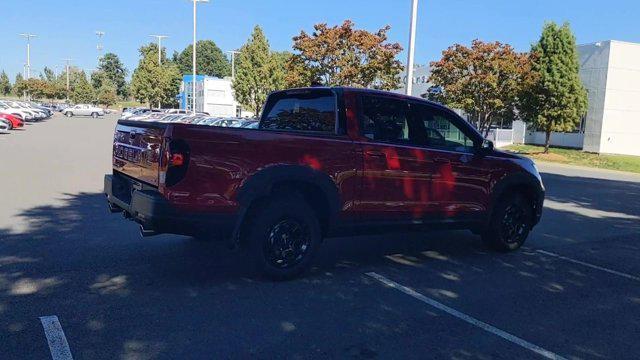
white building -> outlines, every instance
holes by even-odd
[[[235,99],[231,80],[226,78],[222,79],[208,76],[196,75],[196,110],[200,112],[205,112],[215,117],[252,117],[253,113],[244,111]],[[192,110],[192,96],[193,90],[192,75],[184,75],[181,89],[181,108]]]
[[[624,154],[640,156],[640,44],[610,40],[578,46],[581,67],[580,75],[584,84],[588,91],[589,101],[589,107],[584,128],[583,150],[598,153]]]

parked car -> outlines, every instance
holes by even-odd
[[[242,119],[230,118],[222,118],[224,119],[220,119],[212,124],[210,125],[212,126],[225,127],[241,127],[244,121]]]
[[[257,120],[245,120],[240,127],[244,128],[253,129],[257,129],[259,126],[259,121]]]
[[[8,121],[4,120],[5,119],[0,119],[0,134],[8,134],[9,132],[9,125]]]
[[[24,126],[24,122],[19,118],[15,116],[10,114],[0,113],[0,119],[5,120],[9,128],[9,130],[14,130],[12,129],[20,128]]]
[[[94,118],[98,118],[100,116],[104,116],[104,109],[96,107],[92,105],[83,104],[79,104],[72,107],[70,107],[64,110],[64,115],[68,117],[77,116],[90,116]]]
[[[163,111],[167,114],[188,114],[192,113],[191,111],[184,109],[167,109]]]
[[[450,109],[423,99],[380,91],[337,87],[297,89],[273,93],[267,99],[258,129],[209,127],[172,123],[146,123],[119,121],[115,131],[113,150],[113,171],[104,178],[104,189],[110,209],[138,222],[143,236],[171,233],[203,237],[223,237],[229,246],[240,246],[247,251],[252,262],[268,276],[279,279],[295,277],[309,267],[324,237],[356,232],[363,233],[394,229],[419,228],[468,229],[479,235],[491,247],[500,251],[512,251],[520,248],[541,217],[545,190],[540,176],[532,160],[497,150],[463,119]]]
[[[34,120],[39,121],[45,119],[49,117],[47,112],[38,108],[33,107],[32,105],[26,102],[14,101],[9,102],[9,104],[15,108],[20,108],[30,112],[32,115],[33,113]]]
[[[36,121],[40,120],[36,116],[35,112],[30,111],[21,107],[16,107],[7,101],[0,101],[0,112],[7,113],[14,115],[19,117],[26,121]]]

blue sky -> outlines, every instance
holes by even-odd
[[[149,34],[166,34],[170,36],[165,42],[170,54],[175,50],[181,50],[191,41],[192,25],[192,8],[189,0],[2,0],[0,30],[0,68],[8,72],[12,79],[21,71],[26,57],[25,42],[17,33],[30,32],[39,35],[32,42],[32,70],[37,74],[46,65],[63,67],[63,58],[73,58],[73,64],[85,69],[95,68],[97,55],[95,29],[107,32],[103,41],[106,51],[117,53],[125,63],[130,72],[135,68],[138,58],[137,48],[143,43],[151,41]],[[610,39],[640,42],[637,22],[640,17],[640,0],[610,0],[606,2],[591,0],[420,0],[416,62],[422,64],[438,59],[442,50],[454,43],[468,43],[473,39],[496,40],[512,44],[519,50],[527,50],[538,37],[544,20],[570,21],[579,43],[586,43]],[[274,50],[287,50],[291,48],[291,38],[303,29],[311,30],[313,24],[320,22],[335,24],[351,18],[357,26],[373,31],[387,24],[391,26],[390,40],[400,42],[405,48],[408,36],[410,0],[212,0],[208,4],[199,5],[199,39],[213,39],[223,50],[237,49],[246,41],[254,25],[259,24],[264,28]]]

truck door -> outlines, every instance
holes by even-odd
[[[466,218],[478,216],[485,211],[488,203],[488,192],[490,177],[490,168],[483,157],[476,156],[474,149],[474,144],[471,137],[465,133],[467,128],[461,124],[464,120],[450,112],[440,108],[423,103],[411,103],[411,114],[417,126],[423,127],[427,135],[423,141],[426,154],[433,162],[430,197],[432,206],[438,217],[449,219]]]
[[[357,143],[359,150],[362,154],[361,193],[356,206],[364,221],[372,220],[409,221],[423,219],[435,210],[430,193],[431,174],[433,170],[433,164],[430,153],[423,147],[416,145],[415,138],[420,137],[410,120],[410,110],[406,100],[377,94],[361,94],[359,98],[360,139]]]

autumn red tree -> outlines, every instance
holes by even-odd
[[[487,134],[492,124],[499,119],[514,119],[518,98],[523,80],[530,75],[531,63],[528,54],[518,53],[509,45],[498,42],[484,42],[480,40],[474,40],[470,47],[456,44],[443,51],[441,60],[431,63],[431,75],[429,80],[438,91],[430,91],[431,97],[451,107],[461,109],[471,116],[477,123],[479,128]]]
[[[398,43],[389,43],[387,33],[391,27],[387,26],[374,33],[354,28],[354,22],[347,20],[342,25],[330,27],[325,23],[314,25],[314,33],[308,34],[303,31],[297,36],[293,38],[294,43],[293,48],[295,52],[287,66],[287,82],[289,86],[308,86],[313,83],[319,83],[329,86],[339,86],[372,87],[389,90],[399,87],[400,79],[399,75],[403,68],[402,63],[395,58],[403,49]]]

